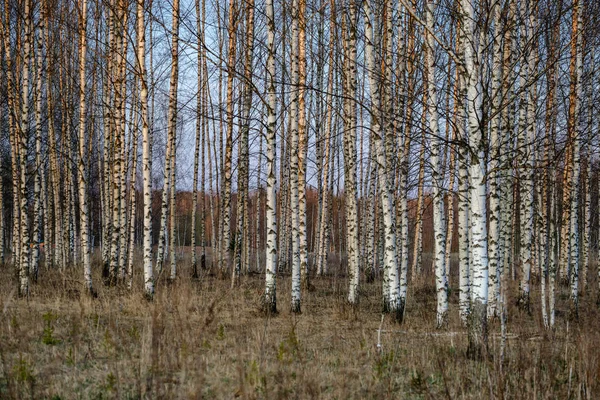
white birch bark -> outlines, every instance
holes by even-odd
[[[197,51],[197,90],[195,138],[193,171],[192,194],[191,237],[191,258],[192,278],[197,279],[199,277],[197,265],[197,253],[196,249],[197,245],[196,229],[197,221],[198,193],[198,174],[200,154],[200,148],[204,123],[202,119],[204,90],[202,88],[204,83],[202,53],[200,47]],[[202,36],[198,42],[199,47],[203,46],[204,37],[202,34],[202,18],[200,4],[200,0],[195,0],[196,24],[197,34]],[[202,152],[204,152],[204,148],[202,145]]]
[[[580,168],[581,134],[581,128],[579,116],[580,110],[580,100],[582,96],[582,88],[581,81],[583,66],[583,39],[582,34],[583,22],[582,13],[583,5],[581,0],[574,0],[573,9],[573,32],[572,58],[574,58],[575,68],[571,75],[571,91],[569,109],[569,116],[571,135],[573,141],[572,164],[572,189],[570,207],[570,235],[569,239],[570,255],[570,261],[569,265],[571,282],[571,311],[576,317],[578,313],[579,291],[579,272],[580,250],[579,224]]]
[[[400,296],[396,244],[396,237],[391,189],[388,184],[386,168],[387,164],[384,139],[385,135],[378,120],[379,111],[381,104],[380,91],[376,76],[374,40],[371,9],[368,1],[363,1],[365,30],[365,57],[372,103],[371,124],[376,155],[375,158],[377,165],[381,206],[382,210],[384,230],[383,234],[384,242],[384,259],[383,263],[384,273],[388,282],[389,292],[384,295],[384,310],[393,314],[396,320],[402,320],[403,309]]]
[[[43,47],[41,37],[37,41],[36,68],[35,110],[35,163],[36,169],[34,175],[34,210],[33,233],[32,254],[30,268],[30,277],[35,282],[37,281],[42,238],[40,229],[42,220],[42,191],[41,182],[43,174],[42,155],[42,109],[43,73]],[[44,6],[40,11],[41,14],[38,25],[38,29],[43,33],[44,15]]]
[[[488,318],[495,318],[497,314],[497,306],[500,300],[500,264],[503,259],[502,252],[502,244],[500,240],[501,192],[499,173],[500,166],[502,134],[500,130],[501,118],[500,105],[502,98],[502,82],[503,74],[502,63],[503,49],[501,44],[502,34],[502,10],[500,2],[493,5],[493,20],[494,24],[493,43],[492,82],[491,97],[492,107],[491,111],[492,117],[490,131],[490,149],[489,174],[488,178],[490,191],[489,202],[489,280],[489,299],[487,311]]]
[[[533,193],[534,189],[533,181],[532,142],[534,135],[535,121],[533,120],[534,106],[530,90],[524,90],[521,99],[518,133],[518,149],[521,161],[520,178],[520,240],[520,259],[521,269],[520,292],[520,305],[528,311],[530,306],[530,279],[533,262],[533,235],[534,213]],[[520,71],[520,89],[526,88],[529,78],[534,72],[534,57],[532,56],[522,60]],[[524,22],[522,28],[522,34],[527,44],[532,37],[531,31],[533,27],[529,22]],[[522,14],[531,13],[527,8],[522,6]]]
[[[137,55],[136,62],[138,77],[140,84],[140,97],[142,137],[142,159],[144,216],[143,247],[144,292],[146,297],[150,299],[154,296],[154,284],[152,260],[152,138],[152,132],[149,128],[148,117],[148,88],[145,57],[145,0],[137,0],[137,24],[136,28],[137,44]]]
[[[327,255],[328,251],[327,246],[329,210],[330,206],[329,181],[331,159],[331,139],[333,112],[333,95],[334,73],[336,30],[336,15],[335,0],[330,0],[330,21],[329,50],[329,61],[327,91],[326,102],[327,106],[326,111],[323,144],[323,175],[321,191],[322,197],[321,211],[319,217],[319,238],[317,254],[316,271],[319,276],[324,274],[327,268]]]
[[[233,83],[235,67],[236,53],[236,37],[237,17],[236,0],[230,0],[229,9],[228,36],[228,49],[227,80],[226,109],[227,124],[225,150],[225,157],[222,163],[222,195],[221,216],[220,221],[222,234],[220,236],[221,240],[219,252],[219,263],[220,271],[223,272],[229,267],[230,224],[232,165],[233,118]]]
[[[470,160],[468,149],[464,146],[458,146],[457,152],[458,172],[458,232],[459,281],[459,314],[463,325],[467,325],[469,316],[471,311],[471,278],[470,269],[471,259],[470,255],[469,214],[470,207],[469,184],[469,172],[468,167]],[[466,107],[466,83],[464,73],[460,65],[457,65],[456,87],[455,123],[454,127],[455,131],[454,135],[458,138],[467,141],[467,134],[465,129]],[[462,58],[464,53],[464,35],[462,29],[464,22],[460,17],[457,23],[457,41],[456,46],[457,52]]]
[[[19,137],[18,141],[19,153],[19,180],[20,236],[20,244],[21,246],[19,264],[19,294],[26,297],[29,293],[29,243],[28,210],[26,193],[27,171],[26,173],[28,141],[27,137],[29,125],[29,72],[31,60],[32,30],[32,25],[31,0],[25,0],[24,12],[25,24],[25,35],[23,48],[24,60],[22,72],[22,88],[21,119],[19,129]]]
[[[246,0],[246,7],[245,55],[244,66],[244,86],[242,103],[242,120],[241,135],[239,141],[238,184],[237,219],[237,229],[235,251],[235,258],[231,286],[234,287],[239,279],[240,274],[243,262],[243,251],[248,249],[249,236],[246,231],[248,208],[249,160],[249,146],[250,116],[253,94],[253,84],[252,82],[253,72],[254,30],[254,0]]]
[[[474,31],[475,18],[474,5],[470,0],[461,0],[460,6],[463,20],[462,29],[464,52],[464,70],[467,93],[469,138],[468,142],[472,152],[469,168],[469,176],[471,180],[470,195],[470,227],[471,237],[470,250],[472,270],[473,271],[471,291],[472,306],[470,316],[469,337],[469,350],[472,355],[477,355],[484,351],[483,347],[487,345],[487,320],[488,279],[487,235],[486,216],[486,162],[480,126],[481,90],[478,77],[479,69],[479,61],[478,46],[475,40]]]
[[[408,201],[408,183],[410,168],[411,130],[413,124],[412,119],[415,97],[415,61],[412,57],[408,57],[406,69],[407,71],[407,84],[406,93],[408,97],[406,108],[402,146],[403,152],[399,170],[400,175],[399,180],[400,198],[399,203],[401,223],[400,231],[401,239],[401,246],[399,252],[401,255],[399,262],[399,266],[401,275],[400,282],[400,293],[402,306],[406,304],[407,289],[407,279],[409,264],[409,224]],[[415,24],[413,16],[408,16],[408,29],[407,54],[413,54],[415,50]]]
[[[140,106],[138,88],[139,80],[137,75],[134,80],[134,89],[132,111],[131,110],[133,120],[131,137],[131,153],[132,159],[130,181],[129,202],[130,204],[128,241],[126,279],[128,289],[132,290],[133,284],[134,263],[135,241],[135,233],[137,206],[137,191],[136,187],[137,183],[138,152],[139,130],[139,120],[138,115]]]
[[[275,49],[275,21],[273,0],[266,0],[265,9],[268,29],[267,38],[267,90],[268,94],[267,115],[267,133],[266,137],[267,151],[267,188],[266,211],[266,224],[267,236],[265,254],[265,281],[264,312],[269,313],[277,313],[276,300],[277,247],[276,193],[276,165],[276,135],[275,137],[277,97],[275,84],[276,80]]]
[[[348,302],[354,305],[358,303],[358,291],[360,270],[359,265],[357,198],[356,171],[356,132],[357,126],[356,105],[354,99],[356,95],[356,19],[356,3],[351,0],[349,6],[346,24],[348,28],[344,45],[346,62],[345,66],[346,82],[344,116],[344,178],[347,246],[349,285]]]
[[[298,93],[298,111],[297,115],[298,121],[298,202],[299,222],[298,226],[299,240],[299,249],[301,280],[301,287],[309,289],[309,273],[308,258],[306,200],[306,175],[308,148],[308,135],[306,117],[306,81],[307,77],[306,68],[307,63],[306,58],[306,0],[298,0],[298,45],[297,49],[298,53],[297,65],[298,79],[297,85]]]
[[[416,219],[414,232],[413,251],[411,270],[412,280],[415,281],[422,271],[423,266],[422,259],[422,250],[424,199],[425,160],[425,148],[426,140],[425,129],[422,130],[419,157],[419,168],[416,211],[415,216]],[[423,103],[427,104],[429,95],[427,92],[428,80],[423,80]],[[426,123],[426,108],[423,108],[422,117],[422,123]],[[424,51],[426,53],[429,51],[427,47]]]
[[[445,250],[446,235],[444,215],[443,176],[440,172],[442,168],[439,153],[441,148],[437,108],[437,91],[435,77],[435,44],[432,35],[434,28],[434,4],[429,0],[426,4],[426,22],[427,26],[426,39],[428,50],[426,57],[428,88],[427,105],[429,116],[429,132],[432,138],[431,143],[432,182],[433,188],[432,194],[433,200],[433,224],[435,269],[437,300],[437,324],[438,328],[447,324],[448,302],[448,286],[445,262]]]
[[[129,14],[129,4],[124,1],[122,6],[123,12],[122,21],[118,22],[123,25],[121,49],[122,57],[119,71],[121,78],[121,89],[120,100],[119,121],[117,121],[122,138],[121,147],[118,151],[121,151],[121,170],[118,177],[119,181],[119,224],[120,228],[119,237],[119,254],[118,258],[119,270],[119,278],[124,284],[126,280],[126,273],[128,244],[127,240],[128,228],[127,198],[128,156],[126,137],[127,103],[127,83],[128,77],[127,73],[129,36],[128,26]]]
[[[299,109],[298,104],[299,98],[297,84],[298,86],[298,48],[299,44],[298,35],[298,0],[293,0],[292,4],[291,49],[292,56],[291,65],[291,83],[293,88],[290,94],[290,135],[291,139],[290,150],[290,165],[291,189],[290,206],[292,226],[291,234],[292,262],[292,294],[291,308],[292,312],[297,313],[301,311],[301,271],[300,246],[300,221],[299,190],[300,183],[299,136],[299,120],[298,115]]]
[[[167,132],[172,141],[170,191],[170,246],[170,273],[169,280],[174,281],[177,275],[176,252],[176,215],[177,211],[176,198],[176,163],[177,157],[176,153],[177,135],[178,99],[179,59],[179,40],[180,10],[180,4],[179,0],[173,0],[172,23],[172,32],[171,57],[172,55],[171,69],[169,102],[168,121]]]
[[[79,98],[79,134],[78,175],[79,179],[78,186],[79,193],[80,213],[81,249],[84,273],[84,283],[85,289],[89,295],[93,293],[89,237],[89,214],[85,158],[87,137],[86,132],[86,63],[87,41],[87,0],[83,0],[81,4],[79,23]]]

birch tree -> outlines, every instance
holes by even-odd
[[[88,140],[86,133],[86,69],[87,35],[87,0],[82,0],[79,21],[79,129],[79,139],[78,172],[79,181],[78,183],[80,210],[81,253],[82,252],[84,275],[84,283],[86,291],[92,295],[93,289],[91,270],[91,254],[88,235],[89,225],[89,216],[85,158],[86,152],[86,143]]]
[[[461,0],[460,7],[460,14],[462,19],[460,35],[464,50],[464,79],[466,83],[467,99],[468,141],[471,152],[471,159],[469,165],[469,177],[471,182],[470,193],[470,219],[469,223],[471,232],[470,253],[471,268],[473,272],[471,290],[471,311],[469,319],[469,352],[475,356],[481,353],[487,345],[487,316],[488,282],[487,236],[486,217],[486,183],[485,150],[479,123],[480,119],[481,95],[481,89],[479,85],[479,50],[474,34],[475,17],[474,4],[469,0]]]
[[[148,86],[146,69],[145,28],[145,0],[137,0],[137,24],[136,28],[137,44],[137,53],[136,62],[138,77],[140,84],[140,103],[141,113],[142,157],[143,185],[143,216],[143,262],[144,284],[144,292],[147,298],[152,298],[154,293],[154,283],[152,259],[152,140],[153,142],[152,132],[149,128],[148,113]]]
[[[404,310],[400,300],[398,271],[396,247],[396,235],[395,231],[391,188],[388,184],[386,168],[387,164],[384,140],[384,135],[378,120],[378,111],[381,107],[380,91],[375,72],[374,36],[372,22],[373,18],[369,1],[364,1],[363,5],[365,32],[365,58],[372,104],[371,120],[372,134],[376,154],[375,159],[377,166],[380,198],[383,217],[384,233],[384,273],[388,283],[389,293],[384,293],[384,309],[392,314],[396,320],[402,320]]]
[[[349,284],[348,302],[355,305],[358,301],[359,270],[358,243],[358,230],[356,170],[356,105],[354,101],[356,94],[356,61],[357,57],[356,44],[356,6],[354,1],[350,0],[347,16],[345,20],[347,27],[346,39],[344,43],[345,59],[345,88],[344,123],[344,172],[345,194],[345,206],[348,243],[347,248],[348,258]]]
[[[267,115],[267,131],[266,135],[267,155],[267,189],[266,212],[266,227],[267,233],[265,267],[265,287],[264,308],[267,313],[277,313],[276,300],[277,245],[276,194],[276,179],[275,175],[276,145],[276,137],[275,133],[276,125],[276,116],[277,100],[276,85],[275,42],[275,22],[273,0],[267,0],[265,4],[265,11],[267,19],[267,26],[268,30],[267,37],[267,90],[268,94]]]
[[[445,261],[445,249],[446,235],[444,215],[444,200],[441,188],[443,181],[443,176],[440,172],[441,168],[439,155],[441,144],[439,139],[440,135],[438,127],[437,100],[437,93],[435,79],[435,67],[434,63],[435,53],[435,46],[432,34],[434,27],[434,4],[429,0],[426,5],[426,23],[428,28],[426,36],[428,51],[426,55],[428,89],[429,129],[432,136],[432,155],[431,159],[433,167],[432,181],[433,187],[433,221],[436,287],[437,293],[437,326],[441,327],[447,323],[448,303],[448,286]]]
[[[570,87],[568,118],[568,135],[572,143],[572,151],[571,155],[572,165],[572,174],[570,178],[571,187],[570,204],[563,204],[563,207],[570,207],[570,226],[569,247],[570,251],[569,258],[569,263],[571,294],[571,312],[577,315],[578,311],[579,267],[579,256],[580,248],[579,225],[580,168],[581,132],[579,116],[580,110],[580,99],[582,95],[581,80],[583,66],[582,59],[582,27],[583,23],[582,16],[582,5],[580,0],[573,0],[573,7],[570,76],[571,80]]]

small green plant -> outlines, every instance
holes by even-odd
[[[107,375],[105,383],[101,386],[102,390],[108,392],[112,392],[116,389],[117,379],[115,375],[111,372]]]
[[[252,361],[247,369],[246,374],[246,380],[252,385],[257,386],[255,385],[260,385],[260,378],[261,378],[260,374],[260,370],[258,364],[256,360],[252,360]]]
[[[393,363],[395,359],[395,354],[393,350],[389,352],[383,352],[375,361],[373,368],[375,377],[378,379],[381,379],[389,374]]]
[[[12,369],[15,380],[20,383],[32,383],[35,379],[32,366],[26,360],[19,356],[19,359]]]
[[[410,381],[410,388],[412,391],[414,393],[422,395],[428,392],[428,379],[424,378],[422,371],[418,370],[414,370],[411,376]]]
[[[137,326],[133,325],[128,331],[128,333],[131,339],[132,339],[135,341],[139,341],[140,339],[140,332]]]
[[[290,363],[298,356],[299,350],[299,342],[297,336],[295,332],[295,327],[292,327],[288,334],[288,337],[281,342],[278,347],[277,357],[278,361]]]
[[[102,344],[103,347],[106,352],[110,352],[115,346],[114,341],[110,332],[107,328],[104,333]]]
[[[10,324],[11,328],[16,329],[19,327],[18,321],[15,315],[13,315],[11,319]]]
[[[225,328],[223,324],[219,324],[217,331],[217,340],[224,340],[225,338]]]
[[[74,356],[73,353],[73,349],[74,348],[70,347],[67,354],[66,360],[66,364],[69,366],[73,366],[75,362]]]
[[[50,311],[43,315],[43,319],[45,323],[44,329],[42,335],[42,343],[46,345],[56,345],[62,342],[54,336],[54,323],[58,317]]]

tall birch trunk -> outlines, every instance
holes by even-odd
[[[85,162],[87,136],[86,131],[86,63],[87,41],[87,0],[82,0],[81,5],[79,24],[79,132],[78,176],[79,178],[78,187],[79,193],[81,249],[84,273],[84,281],[85,289],[89,294],[93,294],[89,237],[89,213],[87,189],[87,174]]]
[[[323,175],[321,191],[322,197],[321,211],[319,217],[319,237],[317,254],[316,271],[318,275],[323,275],[327,268],[326,264],[328,251],[327,244],[329,214],[328,214],[330,206],[329,181],[331,158],[331,140],[333,113],[333,95],[335,50],[336,32],[336,15],[335,0],[330,0],[330,21],[329,50],[329,63],[327,83],[326,109],[324,133],[323,144]]]
[[[44,73],[43,70],[43,43],[40,36],[37,43],[36,66],[35,112],[35,161],[34,190],[34,211],[33,232],[32,255],[30,269],[30,273],[31,279],[35,282],[37,281],[42,240],[41,224],[42,220],[42,197],[43,195],[41,182],[43,178],[42,149],[42,97]],[[45,9],[42,4],[40,11],[40,16],[38,25],[41,35],[43,32],[45,19],[44,12]]]
[[[17,145],[19,152],[19,185],[20,243],[21,246],[19,264],[19,294],[26,297],[29,293],[29,246],[28,205],[26,193],[27,171],[28,136],[29,126],[29,72],[31,61],[32,29],[33,29],[32,23],[31,0],[25,0],[24,13],[25,35],[23,48],[24,60],[24,64],[22,70],[22,90],[21,119],[19,129],[19,136]]]
[[[199,276],[197,266],[197,253],[196,249],[197,245],[196,231],[197,219],[198,193],[198,173],[200,154],[200,150],[202,131],[204,124],[202,117],[203,107],[203,97],[204,93],[203,86],[204,82],[202,52],[199,47],[197,51],[197,84],[196,121],[196,132],[194,152],[193,177],[192,188],[191,243],[191,257],[192,277],[196,280]],[[201,35],[203,31],[202,26],[202,20],[201,9],[199,0],[195,0],[196,20],[197,35]],[[199,41],[199,46],[203,46],[203,34]],[[202,145],[202,153],[204,149]]]
[[[299,10],[299,0],[293,0],[292,4],[291,49],[292,56],[291,63],[291,81],[292,89],[290,95],[290,134],[291,138],[290,151],[290,181],[291,189],[290,206],[292,226],[291,234],[292,262],[292,295],[291,308],[292,312],[297,313],[301,312],[301,280],[302,274],[301,270],[300,247],[300,207],[299,203],[300,189],[300,171],[299,124],[298,111],[299,113],[298,66],[299,26],[298,18]]]
[[[469,177],[471,181],[470,194],[470,231],[471,235],[470,250],[472,270],[471,313],[469,319],[469,353],[477,358],[487,348],[487,316],[488,282],[487,236],[486,217],[486,165],[485,152],[480,127],[481,89],[479,83],[479,53],[474,33],[475,15],[473,3],[469,0],[461,0],[462,31],[464,51],[464,61],[463,72],[467,90],[468,118],[468,142],[471,149],[471,159],[469,165]]]
[[[519,172],[520,180],[520,262],[521,266],[520,299],[521,306],[528,310],[530,306],[530,277],[533,264],[533,240],[534,206],[533,164],[532,143],[535,137],[533,116],[534,98],[532,98],[530,90],[524,90],[521,99],[518,133],[518,149],[522,162],[522,166]],[[534,74],[534,58],[532,54],[527,60],[523,59],[520,71],[520,86],[523,90],[528,84],[529,77]],[[528,44],[532,36],[531,31],[533,27],[527,18],[522,27],[522,34]],[[523,7],[522,13],[532,13],[533,11]]]
[[[236,0],[230,0],[229,4],[228,41],[227,85],[226,111],[227,123],[225,150],[225,157],[222,166],[222,191],[221,216],[220,220],[222,233],[220,246],[219,265],[222,274],[229,268],[230,225],[232,170],[233,122],[233,87],[235,71],[236,51],[236,45],[237,11]]]
[[[178,102],[179,57],[179,31],[180,7],[179,0],[173,0],[172,30],[172,36],[171,53],[172,57],[170,83],[168,122],[167,131],[172,143],[170,189],[170,233],[169,237],[170,241],[170,265],[171,269],[169,279],[173,282],[177,277],[176,260],[176,215],[177,211],[176,198],[176,159],[177,132]]]
[[[376,154],[375,158],[377,165],[381,206],[383,215],[384,261],[383,266],[390,292],[384,294],[384,309],[392,314],[397,321],[401,321],[404,311],[400,296],[396,244],[396,237],[391,189],[388,184],[386,168],[388,164],[386,156],[384,139],[385,135],[378,120],[381,106],[380,89],[376,76],[374,38],[371,9],[368,1],[363,2],[365,30],[365,59],[368,72],[372,106],[371,123],[374,145]]]
[[[503,73],[502,65],[503,47],[501,43],[502,37],[502,9],[501,4],[497,3],[493,7],[493,20],[494,24],[493,41],[491,103],[492,101],[490,137],[489,186],[490,190],[489,203],[489,235],[488,239],[489,245],[489,298],[487,312],[488,318],[493,318],[497,316],[497,309],[500,299],[500,265],[502,258],[502,244],[500,240],[501,194],[499,173],[500,166],[502,134],[500,131],[501,117],[502,85]]]
[[[348,29],[344,43],[345,61],[345,80],[344,135],[344,175],[345,197],[346,227],[346,232],[348,239],[347,248],[349,283],[348,302],[353,305],[358,303],[359,267],[358,228],[356,170],[356,128],[357,122],[355,98],[357,85],[356,80],[356,3],[352,0],[350,1],[346,22]]]
[[[415,61],[412,57],[408,57],[407,64],[407,84],[406,93],[408,97],[406,108],[403,137],[403,152],[399,170],[400,176],[400,199],[399,203],[401,222],[400,234],[401,236],[401,242],[399,266],[401,273],[401,303],[406,305],[407,282],[409,255],[409,224],[408,201],[408,183],[410,168],[410,151],[412,138],[411,137],[413,108],[415,99],[415,88],[416,74]],[[413,54],[415,50],[415,22],[413,16],[408,16],[408,29],[407,54]]]
[[[308,134],[306,118],[306,81],[307,77],[306,68],[307,63],[306,58],[306,0],[298,0],[298,48],[297,72],[298,78],[297,84],[298,96],[298,109],[297,113],[298,123],[298,204],[299,220],[298,224],[300,268],[301,274],[301,286],[304,288],[309,288],[309,275],[308,256],[307,233],[306,196],[306,169],[308,150]]]
[[[570,227],[569,246],[570,250],[569,261],[571,293],[571,313],[577,316],[578,312],[579,266],[580,249],[579,226],[580,166],[581,136],[581,129],[579,117],[580,109],[580,101],[582,94],[581,80],[583,67],[583,46],[582,29],[583,25],[582,10],[583,6],[580,0],[573,0],[573,13],[571,59],[571,80],[568,116],[568,134],[572,142],[572,152],[571,156],[572,166],[570,204],[562,207],[570,207]]]
[[[274,13],[273,0],[267,0],[265,6],[268,32],[267,37],[267,90],[268,94],[267,115],[267,188],[266,211],[266,224],[267,236],[265,254],[265,283],[264,312],[277,313],[276,300],[277,247],[276,193],[276,165],[276,138],[275,134],[276,122],[277,92],[276,94],[275,35],[276,30]]]
[[[242,120],[241,135],[239,143],[238,180],[237,221],[237,229],[236,238],[234,267],[232,273],[232,277],[231,286],[234,287],[239,279],[240,274],[243,262],[243,253],[248,247],[249,238],[246,231],[248,200],[249,168],[249,144],[250,116],[253,94],[253,83],[252,85],[253,71],[254,27],[254,0],[246,0],[246,22],[245,42],[244,79]]]
[[[152,259],[152,139],[152,132],[149,128],[148,115],[148,88],[145,57],[145,0],[137,0],[137,24],[136,28],[137,44],[137,53],[136,62],[138,77],[140,84],[140,98],[142,133],[142,157],[144,214],[143,250],[144,293],[147,298],[152,299],[154,292],[154,283]]]
[[[128,289],[132,289],[133,285],[134,262],[135,242],[135,225],[137,209],[137,191],[136,187],[137,183],[138,152],[139,130],[139,120],[138,116],[139,106],[139,96],[138,91],[139,77],[136,76],[134,80],[134,89],[132,110],[131,112],[133,121],[131,139],[132,143],[131,148],[132,161],[131,166],[129,199],[130,206],[129,215],[129,225],[127,259],[127,266],[126,277]]]
[[[429,130],[432,137],[431,144],[432,179],[433,190],[432,195],[433,199],[433,221],[435,272],[437,297],[437,324],[438,328],[447,324],[448,304],[448,286],[445,262],[445,250],[446,235],[444,215],[443,176],[440,172],[442,168],[439,153],[442,146],[439,139],[440,135],[438,125],[437,100],[437,91],[435,77],[435,45],[432,33],[434,29],[434,4],[429,0],[426,4],[426,21],[427,27],[426,40],[428,49],[426,57],[428,89],[427,104],[429,119]]]

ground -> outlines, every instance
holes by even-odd
[[[141,276],[136,275],[134,290],[103,286],[99,273],[94,275],[98,296],[95,300],[82,295],[78,268],[62,272],[43,268],[27,299],[16,297],[17,281],[11,266],[0,267],[0,398],[70,399],[213,398],[271,399],[306,398],[333,399],[406,398],[422,399],[537,398],[597,398],[600,394],[600,334],[595,289],[583,296],[579,320],[567,319],[568,300],[566,288],[560,289],[556,330],[547,332],[540,321],[538,285],[534,285],[531,315],[517,308],[515,299],[509,299],[507,339],[503,347],[497,320],[490,323],[489,354],[480,360],[467,357],[467,335],[458,318],[456,290],[451,293],[450,319],[447,328],[435,330],[435,290],[431,275],[410,286],[405,321],[401,326],[383,317],[380,352],[376,347],[381,318],[380,282],[366,284],[363,279],[359,307],[355,310],[346,304],[347,279],[334,276],[312,279],[313,290],[303,292],[302,315],[289,313],[290,277],[284,275],[277,278],[278,315],[266,317],[260,313],[260,297],[264,283],[262,274],[243,276],[240,287],[230,290],[230,280],[204,274],[199,281],[191,281],[189,268],[182,262],[179,279],[173,285],[159,280],[154,301],[149,303],[141,293]]]

